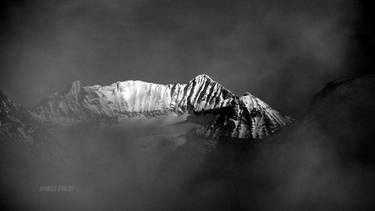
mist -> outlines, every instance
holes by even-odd
[[[373,95],[374,77],[354,81],[327,96],[321,98],[318,105],[312,105],[309,114],[279,132],[260,141],[253,140],[244,144],[233,143],[223,138],[219,139],[215,149],[211,150],[206,147],[208,140],[197,136],[192,130],[197,127],[197,123],[187,123],[184,116],[173,115],[150,119],[144,118],[126,120],[118,125],[104,127],[92,125],[60,129],[54,133],[56,139],[39,147],[27,158],[18,150],[1,154],[7,170],[1,178],[5,195],[4,207],[24,209],[57,210],[179,210],[309,210],[370,210],[375,206],[373,202],[375,169],[373,165],[375,158],[373,152],[374,125]],[[67,191],[45,190],[45,186],[73,186]]]
[[[311,95],[320,89],[326,82],[344,75],[358,74],[352,68],[357,50],[356,27],[361,18],[360,5],[355,1],[332,0],[311,2],[290,0],[281,2],[269,0],[265,1],[171,1],[163,0],[157,1],[137,0],[55,1],[34,0],[36,1],[13,1],[5,3],[3,8],[4,14],[0,60],[1,66],[0,89],[12,96],[18,102],[30,108],[43,98],[54,92],[62,89],[73,81],[80,80],[84,85],[103,84],[135,79],[157,83],[186,83],[195,76],[202,73],[207,74],[230,90],[239,95],[249,91],[284,112],[293,116],[302,114],[298,108],[307,106]]]
[[[360,81],[330,98],[324,98],[318,106],[309,104],[314,96],[327,82],[341,77],[362,75],[371,72],[372,46],[371,23],[372,11],[358,1],[330,0],[306,1],[288,0],[284,1],[262,0],[236,1],[208,0],[177,1],[159,0],[80,0],[52,1],[42,0],[22,1],[1,2],[0,63],[0,89],[18,103],[30,108],[50,94],[63,89],[74,81],[80,80],[83,85],[105,84],[134,79],[157,83],[185,83],[203,72],[239,96],[248,91],[281,112],[297,119],[294,124],[263,140],[243,145],[234,144],[224,138],[218,141],[217,148],[213,151],[205,146],[212,141],[197,136],[193,131],[197,123],[189,123],[176,116],[164,116],[154,119],[141,118],[125,121],[118,125],[85,125],[69,128],[59,128],[47,142],[38,144],[31,150],[10,146],[1,146],[1,206],[10,209],[31,210],[278,210],[371,210],[374,206],[374,157],[373,153],[374,123],[373,82]]]

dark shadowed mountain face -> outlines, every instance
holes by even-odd
[[[1,202],[6,208],[49,210],[109,210],[177,210],[181,209],[192,210],[369,210],[375,206],[372,199],[375,190],[373,180],[375,175],[374,160],[374,109],[375,105],[373,89],[375,85],[375,77],[369,76],[329,83],[322,91],[316,94],[308,113],[288,127],[273,134],[277,120],[291,121],[249,93],[239,98],[206,76],[201,76],[184,85],[163,85],[140,82],[122,82],[107,86],[80,86],[76,83],[66,91],[59,92],[47,98],[31,112],[23,110],[32,121],[38,121],[51,136],[49,140],[41,143],[38,147],[28,146],[28,150],[18,150],[21,146],[15,146],[11,152],[2,149],[1,186],[6,193]],[[1,122],[22,121],[22,116],[11,117],[5,108],[21,108],[2,96],[6,106],[2,108]],[[251,129],[255,121],[265,136],[239,138],[243,128]],[[100,116],[111,116],[111,121],[97,121]],[[151,104],[138,102],[137,99],[153,99]],[[218,137],[212,136],[212,131],[223,135]],[[56,125],[60,117],[65,124]],[[125,106],[126,110],[120,111],[119,105]],[[239,144],[237,140],[250,140]],[[143,84],[140,89],[134,84]],[[53,115],[45,115],[53,110]],[[166,103],[160,99],[171,100]],[[214,96],[220,96],[217,102]],[[45,153],[49,148],[52,153]]]
[[[41,134],[42,125],[32,116],[31,112],[21,106],[17,104],[11,100],[0,91],[0,134],[1,144],[12,142],[16,144],[23,144],[32,145],[38,138],[37,136]]]
[[[373,210],[375,205],[373,199],[375,192],[373,179],[375,175],[375,142],[375,112],[375,95],[373,91],[375,87],[375,77],[372,75],[353,79],[341,80],[328,83],[324,89],[315,95],[313,103],[304,118],[297,120],[291,128],[264,141],[258,148],[257,160],[247,166],[250,170],[248,176],[258,175],[255,177],[266,183],[260,189],[259,201],[261,207],[273,210],[281,208],[288,210],[304,210],[308,209],[321,210]],[[274,202],[271,204],[265,203],[270,200]]]
[[[356,157],[365,162],[373,163],[375,156],[373,151],[374,147],[374,134],[375,126],[374,122],[375,110],[375,100],[374,96],[375,84],[375,75],[370,75],[365,77],[335,81],[327,84],[325,88],[315,96],[312,107],[312,111],[308,118],[316,119],[322,131],[334,140],[341,140],[331,144],[334,147],[338,147],[340,153],[345,154],[347,158]]]

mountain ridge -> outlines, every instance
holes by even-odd
[[[45,99],[32,109],[39,119],[47,121],[57,122],[61,125],[62,119],[54,119],[61,115],[70,116],[69,113],[75,114],[76,118],[84,116],[88,121],[90,115],[99,116],[103,115],[110,118],[123,117],[132,117],[142,115],[148,117],[163,114],[170,112],[183,113],[190,110],[196,112],[229,106],[231,98],[235,95],[205,74],[202,74],[195,77],[186,84],[159,84],[146,82],[138,80],[119,81],[106,86],[97,85],[87,86],[81,86],[79,81],[73,82],[69,90],[55,93]],[[72,121],[67,117],[66,123],[71,125]],[[76,119],[79,121],[86,121],[83,119]],[[84,110],[85,114],[79,112]]]
[[[43,127],[35,118],[34,120],[32,113],[26,109],[22,106],[16,103],[8,97],[0,90],[0,132],[1,144],[14,143],[19,144],[32,145],[36,143],[34,142],[40,141],[41,136],[45,135]]]
[[[80,81],[74,81],[70,87],[64,90],[56,92],[39,102],[30,112],[33,118],[44,125],[53,126],[66,126],[70,127],[78,124],[97,123],[106,125],[115,124],[130,118],[136,118],[140,117],[153,118],[161,115],[172,114],[180,115],[182,114],[195,115],[203,113],[209,113],[214,115],[212,122],[202,124],[203,131],[202,135],[208,138],[218,138],[222,136],[240,139],[261,139],[292,123],[292,119],[283,115],[258,98],[248,93],[239,97],[204,73],[195,77],[186,84],[159,84],[146,82],[138,80],[119,81],[105,86],[100,85],[82,86]]]

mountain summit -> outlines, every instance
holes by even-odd
[[[81,86],[79,81],[74,81],[70,88],[53,94],[40,102],[33,110],[33,115],[43,123],[66,126],[90,122],[114,123],[134,117],[143,116],[150,118],[170,113],[195,115],[200,114],[214,114],[213,122],[205,126],[205,137],[216,137],[225,136],[242,139],[260,139],[291,123],[291,118],[282,115],[258,98],[248,93],[241,97],[237,96],[205,74],[195,77],[186,84],[169,84],[165,85],[133,80],[118,82],[105,86],[98,85],[88,86]]]

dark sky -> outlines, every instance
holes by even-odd
[[[2,3],[0,45],[0,89],[19,103],[30,107],[47,95],[62,89],[75,80],[79,80],[85,85],[104,84],[133,79],[159,83],[187,82],[197,74],[205,73],[237,94],[242,95],[245,91],[249,91],[285,113],[298,114],[300,108],[306,106],[314,93],[319,90],[328,82],[341,76],[358,74],[353,67],[364,62],[360,58],[364,57],[361,47],[367,44],[366,36],[363,32],[366,27],[364,9],[363,5],[353,0],[317,0],[313,1],[295,0],[251,0],[247,1],[199,0],[170,1],[166,0],[71,0],[64,1],[49,0],[11,1]]]

